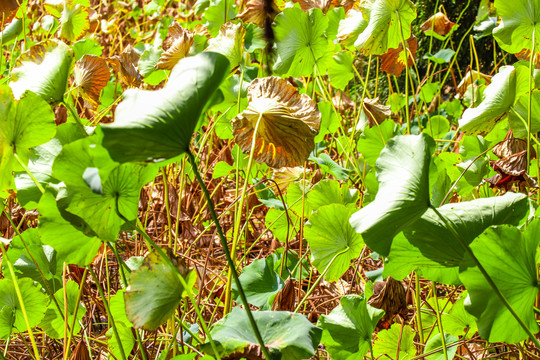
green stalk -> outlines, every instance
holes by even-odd
[[[435,312],[436,310],[437,323],[439,328],[439,332],[441,336],[441,341],[445,360],[448,360],[447,348],[446,344],[446,340],[444,336],[444,332],[443,325],[441,320],[441,316],[438,304],[438,300],[436,292],[436,284],[433,280],[432,283],[432,287],[434,302]]]
[[[417,273],[415,273],[415,302],[416,312],[417,322],[417,326],[419,329],[419,335],[420,343],[424,345],[423,326],[421,316],[420,292],[420,283],[419,278]]]
[[[532,37],[532,46],[529,65],[530,65],[529,82],[529,89],[528,106],[527,141],[527,162],[526,167],[528,173],[529,171],[530,157],[531,153],[530,149],[531,143],[531,136],[532,114],[532,97],[533,83],[534,69],[535,47],[535,28],[534,26]]]
[[[109,307],[108,301],[105,296],[104,292],[98,279],[91,266],[91,265],[86,267],[90,273],[94,281],[102,299],[107,315],[112,327],[114,336],[118,345],[121,357],[123,360],[127,359],[125,354],[119,334],[112,314]]]
[[[230,253],[236,254],[236,249],[240,235],[240,225],[247,191],[247,187],[250,179],[250,175],[253,164],[254,151],[256,142],[256,136],[263,114],[261,113],[258,119],[253,132],[252,142],[250,154],[248,162],[247,169],[240,197],[239,205],[235,214],[235,220],[233,232],[233,240]],[[225,293],[225,302],[224,315],[231,311],[231,291],[233,271],[236,272],[236,260],[233,256],[231,259],[232,265],[229,270]],[[218,223],[217,217],[215,220],[217,227]],[[208,201],[212,201],[210,197]]]
[[[402,45],[406,55],[405,68],[406,72],[405,87],[405,98],[406,100],[405,109],[407,125],[407,133],[411,135],[411,128],[409,110],[409,95],[408,97],[409,83],[408,85],[410,75],[409,73],[408,58],[409,56],[407,44],[403,34],[403,30],[401,20],[401,18],[398,11],[397,14],[398,22],[400,29],[400,34]]]
[[[61,100],[63,101],[61,102],[72,115],[76,122],[79,128],[85,137],[88,137],[88,135],[82,122],[82,121],[72,105],[65,101],[66,100]]]
[[[78,310],[79,307],[77,306],[80,302],[82,297],[82,293],[84,288],[83,285],[85,283],[87,276],[88,272],[88,268],[85,268],[80,284],[81,284],[76,302],[75,308],[73,316],[73,320],[71,324],[70,330],[67,339],[65,347],[64,355],[63,359],[66,360],[68,359],[69,351],[71,340],[73,337],[73,330],[75,326],[76,318]],[[66,310],[66,324],[68,319],[68,314]],[[67,306],[67,301],[65,301],[65,306]]]
[[[41,193],[41,194],[45,194],[45,190],[41,184],[35,177],[31,171],[28,168],[21,160],[16,152],[12,153],[19,164],[23,169],[28,176],[29,174],[29,176],[36,186]]]
[[[189,162],[194,172],[196,178],[205,196],[211,216],[215,223],[217,232],[232,275],[238,290],[241,300],[243,304],[251,326],[263,353],[266,359],[270,359],[269,354],[252,314],[243,289],[236,271],[235,266],[228,247],[227,241],[224,235],[221,227],[211,198],[208,190],[199,172],[192,152],[188,149],[187,153]],[[260,121],[260,117],[257,125]]]
[[[17,278],[13,266],[11,262],[7,256],[1,257],[6,261],[11,277],[22,314],[25,322],[32,347],[34,354],[34,359],[40,359],[39,353],[33,333],[28,318],[24,302],[23,301],[22,294],[18,285]],[[6,254],[6,250],[2,242],[0,242],[0,247],[2,251],[2,254]]]
[[[490,286],[497,296],[526,333],[537,348],[540,348],[540,342],[529,329],[512,307],[497,287],[493,280],[470,248],[460,236],[457,232],[452,223],[445,218],[435,207],[431,206],[430,207],[444,223],[445,225],[465,251],[469,255],[484,277]]]

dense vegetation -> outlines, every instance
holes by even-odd
[[[540,246],[538,134],[540,130],[540,0],[421,1],[397,0],[300,0],[294,3],[280,0],[144,0],[3,0],[0,6],[0,225],[2,263],[0,285],[0,359],[349,359],[540,359],[538,314]]]

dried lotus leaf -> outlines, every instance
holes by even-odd
[[[299,166],[304,163],[314,148],[314,138],[318,133],[321,120],[321,115],[314,102],[305,94],[299,94],[297,90],[283,79],[276,77],[267,77],[254,80],[248,87],[248,108],[232,120],[233,132],[236,141],[244,152],[248,153],[251,149],[254,140],[254,160],[264,163],[274,168]]]
[[[402,283],[389,276],[385,281],[377,282],[374,287],[374,292],[372,297],[368,300],[368,304],[376,308],[385,310],[385,314],[382,321],[390,321],[394,316],[399,315],[403,316],[406,315],[407,309],[407,300],[406,291]]]
[[[272,178],[277,184],[282,192],[285,191],[288,186],[292,183],[302,178],[305,169],[302,167],[284,167],[279,169],[275,169],[273,172]]]
[[[175,21],[169,28],[169,35],[164,41],[162,46],[164,51],[157,63],[156,68],[159,69],[171,70],[178,62],[180,60],[188,55],[194,40],[193,33],[185,29],[177,23]]]
[[[84,99],[95,106],[99,104],[101,90],[106,86],[110,77],[110,73],[105,60],[99,57],[92,55],[86,55],[75,64],[74,71],[75,81],[79,88]]]
[[[406,65],[411,68],[415,61],[415,57],[418,46],[417,38],[413,35],[407,40],[407,51],[403,49],[402,42],[397,49],[389,49],[388,52],[381,56],[381,65],[380,69],[392,75],[400,76]]]
[[[240,18],[244,23],[251,23],[255,24],[260,27],[263,27],[267,19],[273,20],[276,15],[281,11],[275,1],[255,0],[248,0],[245,5],[245,8],[243,12],[236,17]]]
[[[222,25],[218,36],[209,40],[207,49],[204,51],[210,51],[219,53],[227,57],[230,63],[232,68],[238,66],[243,56],[245,39],[246,29],[240,24],[229,23]]]
[[[140,86],[142,82],[142,78],[138,71],[137,67],[140,55],[134,51],[133,47],[130,45],[124,49],[124,50],[120,55],[116,55],[108,59],[109,64],[114,68],[112,69],[120,74],[120,77],[125,84],[130,87],[136,87]]]
[[[457,90],[458,98],[462,97],[466,92],[468,87],[473,84],[480,79],[484,79],[485,85],[489,85],[491,82],[491,76],[481,73],[475,70],[469,70],[458,85]]]
[[[297,0],[294,2],[298,2],[303,11],[307,11],[311,9],[316,9],[316,8],[320,9],[325,13],[327,12],[331,4],[331,0]]]
[[[14,17],[19,7],[18,1],[16,0],[2,0],[0,3],[0,30],[2,29],[5,24],[9,24]]]
[[[372,127],[377,124],[381,124],[384,120],[391,116],[391,110],[390,106],[386,106],[381,104],[378,97],[377,98],[371,99],[365,98],[363,104],[363,110],[367,117],[369,126]]]
[[[512,131],[510,130],[507,134],[504,140],[498,143],[493,147],[492,151],[496,156],[500,158],[504,158],[518,153],[527,150],[527,143],[525,139],[514,138]],[[535,150],[531,146],[531,158],[535,158],[536,154]]]
[[[444,37],[449,34],[455,24],[449,20],[449,19],[445,14],[441,12],[437,12],[437,13],[433,15],[426,21],[421,25],[421,28],[424,33],[428,33],[432,32],[442,37]]]

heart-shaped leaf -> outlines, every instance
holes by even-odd
[[[124,100],[117,106],[115,114],[115,123],[101,126],[104,135],[103,144],[108,150],[114,160],[122,162],[133,161],[143,162],[150,161],[156,161],[173,158],[185,152],[188,148],[191,137],[203,110],[224,77],[228,72],[228,61],[223,55],[209,52],[204,52],[193,57],[185,58],[178,63],[170,74],[169,80],[163,89],[154,91],[134,90],[129,90],[124,93]]]
[[[364,357],[370,349],[372,334],[378,322],[384,314],[383,310],[377,309],[367,304],[364,294],[360,295],[347,295],[341,298],[340,305],[333,309],[330,314],[320,316],[319,323],[323,330],[321,342],[324,344],[332,359],[339,360],[360,359]]]
[[[73,58],[73,50],[64,43],[54,40],[50,40],[33,46],[19,57],[11,74],[12,78],[10,85],[16,98],[20,98],[25,91],[29,90],[40,96],[46,101],[51,104],[55,104],[63,100],[64,93],[67,85],[67,81]]]
[[[381,55],[386,53],[390,49],[398,48],[402,38],[407,39],[411,36],[411,23],[416,17],[416,9],[414,4],[409,0],[376,0],[372,2],[365,1],[361,6],[362,13],[369,18],[367,27],[362,32],[355,41],[354,45],[358,50],[364,54]]]
[[[419,218],[430,206],[429,191],[429,164],[435,143],[427,134],[420,135],[398,136],[389,140],[376,162],[377,176],[379,183],[379,190],[374,201],[351,216],[350,221],[354,229],[361,234],[367,245],[373,250],[383,255],[388,255],[393,237],[405,227]]]
[[[326,270],[325,279],[330,282],[338,280],[349,267],[351,260],[359,256],[364,245],[361,235],[355,232],[348,220],[351,214],[351,210],[340,204],[333,204],[320,207],[315,213],[310,216],[309,222],[305,229],[305,237],[310,246],[312,257],[312,263],[321,274]]]
[[[173,314],[180,303],[184,291],[192,291],[189,289],[184,289],[178,277],[178,275],[162,257],[157,252],[153,251],[146,256],[142,265],[139,269],[131,273],[130,278],[129,285],[124,295],[127,316],[136,328],[142,328],[149,331],[154,331]],[[180,266],[179,270],[186,281],[191,287],[196,278],[195,272],[190,272],[184,267]]]
[[[321,337],[321,329],[311,324],[304,315],[281,311],[257,311],[252,314],[260,331],[264,342],[269,349],[271,358],[286,360],[294,360],[307,359],[315,354]],[[249,354],[248,358],[262,358],[259,346],[244,310],[236,307],[231,312],[213,326],[211,330],[211,335],[222,357],[231,354]],[[209,354],[215,354],[209,343],[203,345],[203,350]]]
[[[514,54],[526,49],[533,49],[532,39],[535,39],[534,48],[538,51],[540,47],[540,4],[535,0],[518,0],[514,1],[496,0],[494,4],[498,14],[501,18],[500,24],[493,30],[493,35],[502,49],[506,51]]]
[[[537,333],[540,329],[536,321],[533,309],[540,287],[537,278],[537,254],[540,241],[540,222],[536,219],[533,223],[529,224],[525,232],[520,232],[516,227],[504,226],[491,228],[474,240],[470,247],[473,252],[506,300],[533,334]],[[491,342],[502,342],[515,343],[526,339],[527,335],[486,281],[484,277],[469,255],[466,255],[460,267],[460,277],[469,292],[465,305],[466,310],[478,318],[477,322],[480,335],[485,339]]]
[[[30,148],[40,145],[45,143],[54,137],[56,130],[54,115],[50,107],[45,101],[35,94],[30,92],[25,93],[19,102],[13,98],[12,90],[6,85],[0,87],[0,198],[6,198],[6,190],[12,188],[13,177],[12,170],[23,170],[16,161],[14,154],[16,153],[22,162],[27,165],[30,154]]]

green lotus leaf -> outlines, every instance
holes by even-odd
[[[368,24],[361,10],[355,8],[351,8],[346,14],[346,18],[340,21],[337,35],[337,39],[344,45],[348,47],[353,46],[359,35],[364,31]]]
[[[281,311],[256,311],[253,315],[264,342],[267,346],[272,359],[291,360],[307,359],[315,354],[321,337],[321,329],[311,324],[304,315]],[[256,357],[259,352],[258,343],[252,330],[246,314],[243,309],[236,307],[231,312],[213,326],[211,330],[211,335],[222,357],[232,354],[247,351],[254,351]],[[207,343],[202,345],[203,351],[208,354],[214,354],[211,344]]]
[[[47,192],[41,198],[38,209],[41,215],[38,228],[43,244],[48,245],[56,250],[57,256],[67,263],[77,265],[82,267],[90,264],[96,255],[102,243],[100,239],[94,236],[84,234],[83,223],[75,224],[71,223],[63,218],[54,197],[51,193]]]
[[[351,216],[350,222],[354,229],[361,234],[367,245],[373,250],[383,255],[388,255],[393,238],[404,228],[418,219],[430,207],[429,190],[429,166],[433,149],[435,145],[433,140],[425,134],[392,137],[388,142],[376,162],[377,178],[379,182],[379,188],[375,200]]]
[[[343,205],[354,211],[355,210],[359,195],[358,190],[349,188],[346,184],[341,184],[334,180],[327,179],[319,182],[313,186],[307,197],[307,202],[312,209],[318,209],[324,205],[339,204]]]
[[[65,123],[56,127],[56,135],[53,139],[46,143],[33,148],[30,154],[29,159],[28,169],[43,187],[55,193],[59,191],[63,186],[60,181],[52,177],[52,166],[55,159],[62,149],[62,146],[79,139],[84,136],[76,123]],[[27,209],[36,209],[42,194],[34,182],[26,172],[17,172],[15,175],[15,183],[17,190],[17,199],[21,205]]]
[[[3,331],[3,339],[9,338],[9,332],[6,337],[6,331],[10,327],[18,332],[25,332],[27,328],[19,300],[16,294],[12,279],[1,279],[0,284],[0,314]],[[41,291],[41,287],[33,282],[33,280],[28,278],[17,279],[17,280],[30,328],[34,327],[40,322],[44,315],[47,305],[47,296]]]
[[[458,342],[458,338],[452,335],[445,333],[444,336],[446,347],[446,354],[443,353],[444,350],[442,348],[443,344],[442,337],[440,333],[430,338],[425,347],[424,353],[429,353],[437,349],[442,349],[424,358],[427,360],[440,360],[453,359],[455,354],[457,350],[457,344],[452,346],[447,345]]]
[[[97,144],[97,135],[75,141],[69,144],[65,145],[53,164],[53,176],[64,182],[69,192],[67,211],[82,218],[98,236],[102,240],[115,241],[124,221],[122,217],[133,221],[137,215],[140,189],[155,177],[158,168],[152,165],[124,164],[119,165],[111,160],[106,150]]]
[[[508,117],[510,126],[513,132],[513,135],[517,138],[527,138],[527,128],[529,101],[529,94],[523,94],[518,100],[510,112]],[[536,89],[532,91],[531,112],[531,133],[536,133],[540,131],[540,90]]]
[[[132,328],[127,325],[123,322],[119,321],[114,318],[116,327],[124,353],[124,354],[128,354],[132,351],[135,341]],[[118,359],[122,358],[119,345],[118,343],[112,327],[110,327],[106,333],[108,348],[112,355],[113,355]]]
[[[5,198],[7,195],[6,190],[11,189],[13,184],[12,170],[23,170],[17,162],[14,155],[15,153],[25,165],[28,164],[28,159],[30,155],[30,148],[40,145],[48,141],[54,137],[56,130],[54,115],[49,105],[37,95],[30,92],[25,93],[18,102],[13,97],[11,89],[7,86],[0,86],[0,198]]]
[[[241,275],[239,276],[240,282],[247,298],[248,303],[258,307],[262,310],[270,310],[274,299],[276,295],[284,286],[284,282],[275,270],[275,262],[278,258],[273,256],[269,256],[265,258],[254,260],[251,264],[244,268]],[[232,287],[237,303],[241,303],[235,282]]]
[[[209,51],[219,53],[227,57],[232,68],[237,67],[242,60],[244,51],[244,47],[246,32],[246,30],[241,23],[236,24],[230,23],[226,23],[221,28],[218,36],[209,40],[209,44],[206,50]]]
[[[397,127],[394,121],[390,120],[385,120],[378,126],[366,127],[360,137],[357,143],[357,148],[361,153],[366,161],[370,166],[374,166],[379,156],[389,139],[395,136],[397,132]]]
[[[474,108],[469,108],[465,110],[462,117],[459,121],[459,125],[462,131],[472,135],[489,132],[495,125],[510,109],[519,97],[528,90],[528,81],[527,68],[522,66],[515,67],[511,66],[507,66],[501,68],[498,74],[493,77],[491,84],[484,90],[484,97],[480,105]]]
[[[125,306],[127,317],[133,324],[137,328],[142,328],[149,331],[154,331],[169,318],[173,315],[183,296],[184,291],[192,291],[184,289],[178,277],[178,275],[162,257],[157,252],[153,251],[146,256],[142,265],[139,269],[131,273],[130,278],[129,285],[124,295]],[[188,285],[192,286],[196,278],[195,272],[189,272],[184,267],[180,269]]]
[[[353,68],[353,64],[354,58],[352,53],[347,51],[343,51],[334,55],[332,60],[328,68],[328,73],[330,77],[330,81],[333,87],[337,89],[343,90],[354,77]]]
[[[61,25],[60,32],[60,36],[64,39],[70,42],[74,42],[83,36],[86,31],[90,28],[89,17],[88,11],[82,5],[66,1],[64,4],[64,8],[60,19]]]
[[[121,162],[141,162],[156,161],[173,158],[188,150],[190,140],[202,112],[228,71],[228,61],[223,55],[209,52],[205,52],[195,56],[182,59],[173,69],[167,83],[163,89],[153,91],[132,89],[124,92],[124,100],[117,106],[115,114],[115,122],[109,125],[102,125],[103,137],[103,144],[107,149],[114,160]]]
[[[530,50],[534,48],[537,52],[540,48],[540,3],[536,0],[518,0],[514,1],[496,0],[493,6],[497,9],[497,13],[501,18],[501,22],[493,31],[493,35],[502,49],[506,51],[514,54],[526,49]],[[536,40],[533,48],[532,39]]]
[[[528,225],[527,229],[523,232],[514,227],[504,226],[490,228],[471,243],[470,247],[473,252],[504,297],[520,318],[533,334],[537,333],[540,329],[536,321],[533,309],[540,287],[537,278],[537,269],[538,249],[540,242],[540,222],[537,220]],[[466,255],[460,267],[460,278],[467,288],[469,295],[465,303],[466,310],[477,318],[478,329],[481,336],[489,342],[499,342],[516,343],[526,339],[527,335],[506,307],[492,289],[470,256]]]
[[[82,303],[78,303],[77,300],[79,292],[79,286],[76,282],[69,280],[64,288],[59,290],[55,293],[55,297],[62,312],[63,312],[65,307],[64,296],[64,290],[67,300],[67,314],[68,326],[74,325],[73,334],[78,334],[81,328],[80,323],[86,312],[86,308]],[[46,310],[45,315],[39,325],[47,334],[49,336],[55,339],[63,338],[65,334],[64,318],[65,314],[61,314],[54,302],[51,301]],[[75,317],[75,309],[77,309],[76,319]]]
[[[412,358],[416,353],[416,349],[413,341],[415,333],[411,327],[407,325],[403,326],[395,322],[388,330],[383,330],[377,333],[377,338],[374,342],[373,347],[373,354],[375,358],[381,358],[386,357],[387,359],[400,360],[406,360]]]
[[[354,45],[358,50],[364,54],[381,55],[387,53],[389,49],[394,49],[398,48],[403,39],[408,39],[411,35],[411,23],[416,17],[416,9],[414,4],[409,0],[375,0],[372,2],[364,2],[361,8],[364,17],[368,17],[368,25],[357,38]]]
[[[339,360],[346,360],[361,359],[366,355],[370,348],[371,338],[377,324],[384,314],[384,310],[378,309],[368,305],[364,294],[360,295],[347,295],[342,297],[339,305],[335,308],[327,315],[322,315],[319,320],[319,325],[323,330],[321,342],[324,344],[332,359]]]
[[[19,57],[11,74],[12,78],[10,85],[16,98],[20,98],[25,91],[29,90],[40,96],[46,101],[51,104],[55,104],[63,100],[64,93],[66,89],[68,77],[73,59],[73,50],[64,43],[56,40],[51,40],[35,45]]]
[[[477,332],[476,318],[465,310],[464,302],[468,294],[466,290],[460,295],[460,299],[453,304],[451,310],[442,314],[443,327],[445,331],[455,336],[463,336],[468,339],[472,338]]]
[[[236,16],[235,11],[234,2],[225,0],[209,0],[207,4],[207,8],[203,10],[202,16],[202,20],[205,20],[205,25],[209,32],[212,37],[216,37],[217,36],[222,25],[232,19]],[[198,1],[202,4],[204,2]]]
[[[319,208],[316,212],[311,215],[304,234],[306,239],[309,244],[312,256],[312,263],[322,275],[324,272],[324,278],[330,282],[338,280],[349,267],[351,260],[357,258],[360,254],[364,246],[361,235],[357,233],[348,221],[351,215],[352,211],[343,205],[339,204],[331,204]]]
[[[296,77],[313,75],[315,65],[319,74],[325,73],[326,66],[330,60],[333,54],[331,44],[325,34],[328,27],[329,21],[328,17],[324,15],[321,9],[311,9],[306,12],[303,11],[297,6],[291,8],[287,8],[277,16],[273,27],[276,41],[276,61],[274,65],[274,71],[280,75],[286,75]]]

